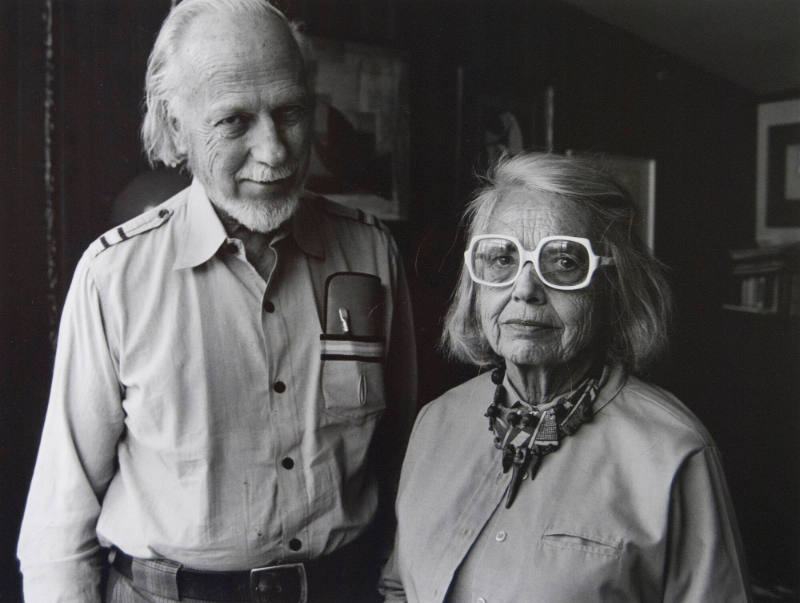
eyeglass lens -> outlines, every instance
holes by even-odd
[[[570,286],[583,282],[588,274],[590,263],[589,250],[581,243],[574,241],[555,239],[544,244],[539,253],[539,275],[546,284],[561,286]],[[470,258],[474,274],[479,280],[490,283],[503,284],[512,282],[519,272],[520,252],[513,241],[501,238],[488,238],[477,241],[473,248]]]
[[[577,284],[585,280],[589,270],[590,261],[588,249],[582,244],[574,241],[562,240],[554,240],[546,243],[541,250],[539,257],[539,270],[544,281],[554,284],[568,286]]]
[[[520,261],[518,247],[511,241],[499,238],[488,238],[480,240],[473,246],[471,258],[473,271],[478,279],[490,283],[504,283],[513,280],[517,273]]]

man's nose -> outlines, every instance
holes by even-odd
[[[262,117],[257,120],[254,128],[250,133],[250,152],[254,159],[259,162],[274,167],[281,165],[287,159],[288,151],[280,132],[274,121],[271,117]]]
[[[523,267],[521,272],[513,285],[512,296],[515,300],[523,301],[527,303],[540,304],[546,302],[546,297],[545,286],[539,278],[531,261],[527,262]]]

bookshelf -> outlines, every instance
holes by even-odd
[[[729,252],[730,266],[729,288],[723,308],[732,311],[785,317],[792,316],[800,316],[800,243],[779,246],[732,250]]]

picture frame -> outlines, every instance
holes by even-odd
[[[408,63],[402,54],[392,49],[326,38],[312,37],[312,69],[316,99],[313,142],[307,181],[308,188],[346,206],[361,210],[386,221],[406,220],[408,216],[409,178]]]
[[[757,111],[756,222],[755,238],[759,246],[769,246],[800,241],[800,98],[760,104]]]
[[[591,158],[608,171],[631,195],[636,206],[638,219],[635,228],[639,236],[651,251],[655,251],[656,159],[621,155],[601,154],[587,154],[572,150],[567,150],[566,155],[580,155]]]

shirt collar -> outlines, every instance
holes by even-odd
[[[604,380],[600,389],[598,396],[593,405],[593,412],[596,413],[613,399],[619,392],[622,388],[626,380],[626,374],[624,370],[620,365],[614,364],[605,368]],[[508,395],[506,399],[509,407],[519,401],[523,406],[531,407],[510,380],[506,371],[503,380],[503,385]]]
[[[200,181],[194,178],[189,190],[187,204],[186,231],[180,241],[174,267],[176,269],[195,267],[209,260],[227,239],[227,234]],[[297,210],[290,220],[289,231],[301,250],[305,253],[321,259],[325,257],[319,215],[313,206],[313,201],[303,198]]]
[[[601,389],[593,406],[594,414],[596,414],[612,401],[619,393],[627,382],[628,375],[621,365],[616,364],[611,367],[605,383]]]
[[[219,218],[213,208],[200,181],[195,178],[192,182],[188,194],[186,218],[186,227],[180,237],[174,268],[179,269],[199,266],[211,258],[227,238],[225,230]]]

